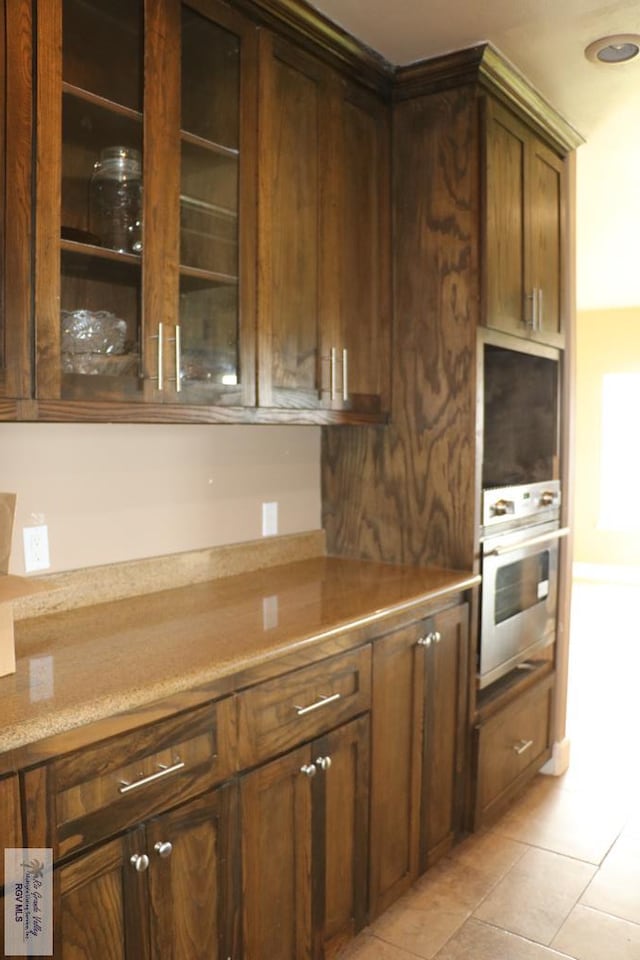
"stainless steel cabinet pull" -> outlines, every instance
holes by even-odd
[[[157,772],[134,782],[122,781],[118,792],[123,795],[137,789],[168,776],[184,768],[185,763],[177,758],[173,765],[169,766],[158,764],[160,768]]]
[[[537,307],[536,318],[537,326],[536,328],[539,333],[543,330],[543,292],[542,288],[538,288]]]
[[[176,387],[176,392],[181,392],[181,380],[180,376],[181,362],[181,326],[176,323],[175,330],[175,334],[174,338],[170,338],[169,342],[174,344],[175,379]]]
[[[294,708],[298,716],[302,716],[338,700],[342,697],[340,693],[336,693],[330,696],[326,696],[320,695],[320,699],[308,706],[303,707],[294,704]]]
[[[305,764],[300,768],[300,772],[304,774],[310,778],[314,777],[317,773],[317,767],[313,764]]]
[[[418,638],[417,645],[426,647],[430,647],[432,642],[432,634],[429,633],[425,636]]]
[[[564,527],[526,540],[521,542],[516,541],[504,546],[498,547],[486,552],[484,556],[500,556],[522,549],[541,544],[548,541],[560,539],[567,536],[570,532],[570,527]]]
[[[171,842],[166,841],[166,842],[159,841],[154,845],[154,849],[159,856],[164,859],[168,858],[171,854],[173,849]]]
[[[327,755],[323,757],[318,757],[314,764],[321,770],[324,771],[328,770],[331,766],[331,757]]]
[[[336,395],[336,348],[332,347],[330,350],[330,396],[331,400],[334,400]]]
[[[533,740],[522,740],[517,743],[513,745],[513,749],[516,754],[521,755],[525,753],[533,744]]]
[[[528,314],[525,319],[524,324],[533,330],[536,328],[536,317],[537,303],[536,288],[533,288],[531,294],[526,294],[525,300],[531,304],[530,311],[527,311]]]
[[[163,322],[158,322],[158,335],[152,335],[149,339],[158,341],[157,356],[157,373],[156,377],[150,377],[151,380],[157,380],[157,387],[160,392],[164,389],[163,360]]]
[[[342,385],[342,393],[343,401],[347,402],[349,398],[348,389],[348,352],[345,347],[342,352],[342,364],[343,368]]]
[[[137,872],[144,872],[148,868],[149,864],[149,857],[145,854],[135,854],[130,857],[130,862],[133,866]]]

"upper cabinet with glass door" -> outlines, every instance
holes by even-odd
[[[37,399],[89,403],[89,415],[98,415],[94,403],[208,404],[254,402],[253,304],[253,269],[241,276],[240,242],[251,256],[254,178],[244,156],[254,156],[250,74],[255,67],[255,27],[213,0],[64,0],[44,6],[38,25],[37,239],[36,243]]]

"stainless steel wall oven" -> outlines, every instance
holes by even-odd
[[[483,497],[482,576],[480,647],[478,671],[480,689],[487,686],[519,666],[536,653],[554,642],[556,637],[557,581],[559,542],[569,531],[559,526],[560,502],[560,485],[558,480],[486,490]]]

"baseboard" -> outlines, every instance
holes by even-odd
[[[540,773],[553,776],[560,776],[568,770],[570,761],[570,740],[566,736],[562,741],[554,742],[552,749],[552,756],[541,769]]]

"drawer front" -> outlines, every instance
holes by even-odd
[[[539,686],[532,689],[489,720],[479,729],[478,760],[478,811],[484,811],[507,790],[516,779],[530,768],[535,769],[549,745],[552,701],[552,679],[548,678]]]
[[[25,775],[25,791],[30,809],[27,828],[29,844],[54,846],[54,856],[61,857],[118,832],[204,791],[232,774],[235,766],[235,734],[233,700],[226,699],[136,730],[56,760]]]
[[[321,733],[370,708],[371,696],[371,647],[366,646],[287,674],[246,691],[239,696],[239,769],[244,769],[280,753]]]

